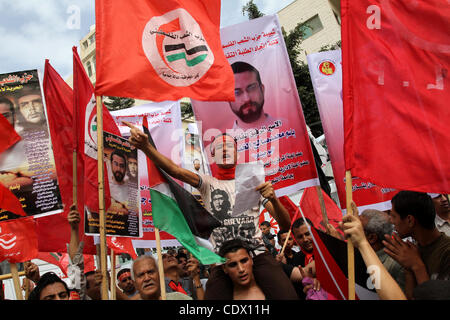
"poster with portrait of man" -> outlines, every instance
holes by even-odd
[[[0,75],[0,112],[9,122],[21,138],[18,142],[0,155],[0,182],[6,187],[19,199],[26,214],[38,217],[62,212],[63,206],[57,178],[56,169],[42,93],[37,70],[29,70]],[[0,221],[17,218],[15,214],[0,209]]]
[[[104,131],[104,151],[106,167],[105,178],[105,183],[108,182],[111,199],[111,205],[106,211],[106,234],[113,236],[142,237],[142,222],[140,206],[139,184],[138,163],[137,149],[130,144],[128,140],[119,136]],[[85,234],[99,234],[99,218],[97,213],[86,212],[87,216],[85,220]]]
[[[229,133],[237,139],[238,163],[263,162],[267,181],[271,181],[278,196],[293,194],[301,189],[319,184],[316,169],[301,105],[277,15],[270,15],[221,29],[222,47],[234,73],[235,87],[235,100],[227,102],[212,102],[192,101],[195,116],[197,121],[201,123],[203,141],[213,175],[216,169],[209,147],[214,137],[222,133]]]

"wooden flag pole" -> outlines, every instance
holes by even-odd
[[[316,188],[317,193],[322,214],[322,220],[325,225],[325,229],[327,230],[327,233],[329,233],[329,231],[327,227],[328,223],[329,223],[327,215],[326,208],[322,192],[321,186],[317,185]]]
[[[20,285],[20,281],[18,272],[17,265],[14,263],[10,263],[10,267],[14,285],[15,292],[17,300],[24,300],[22,292]]]
[[[111,269],[111,282],[110,286],[111,296],[111,300],[116,300],[116,268],[115,270],[116,264],[116,256],[114,250],[111,249],[110,259]]]
[[[74,206],[77,206],[77,151],[75,148],[73,151],[73,198],[72,203],[76,205]],[[80,215],[83,214],[84,214],[84,209],[82,214],[81,212]]]
[[[0,275],[0,280],[5,280],[13,278],[13,276],[10,272],[9,274],[6,274]],[[19,272],[18,273],[19,278],[20,276],[24,276],[25,275],[25,271],[21,271]]]
[[[97,149],[98,171],[98,185],[99,207],[99,222],[100,244],[100,261],[102,277],[101,294],[102,292],[102,300],[108,300],[107,268],[106,238],[106,224],[104,203],[104,161],[103,132],[103,116],[102,99],[101,95],[96,97],[97,117]]]
[[[164,276],[164,271],[162,259],[161,246],[160,238],[159,229],[155,227],[155,236],[157,248],[158,266],[159,273],[160,277],[160,284],[161,294],[162,300],[166,300],[166,292]]]
[[[354,247],[350,239],[347,242],[348,267],[348,300],[355,300],[355,272],[354,251]],[[346,174],[346,201],[347,215],[353,215],[352,204],[351,206],[352,200],[352,178],[351,171],[347,169]]]
[[[291,227],[288,232],[287,236],[285,240],[281,251],[280,254],[283,255],[284,253],[285,248],[287,244],[289,238],[291,234]]]

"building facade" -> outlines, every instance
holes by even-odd
[[[296,0],[281,10],[277,13],[279,18],[280,23],[286,32],[293,30],[301,22],[304,35],[300,46],[303,51],[300,58],[306,64],[306,55],[312,53],[317,52],[323,47],[329,45],[334,45],[341,40],[341,33],[340,4],[339,0]]]

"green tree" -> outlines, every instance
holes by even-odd
[[[300,47],[304,35],[305,25],[301,23],[298,23],[295,28],[288,32],[287,32],[282,28],[283,35],[290,61],[291,66],[302,106],[306,124],[310,127],[313,135],[317,137],[323,134],[323,130],[318,109],[310,76],[308,65],[299,59],[299,57],[304,50]],[[256,18],[263,16],[264,14],[260,12],[256,4],[253,3],[253,0],[251,0],[244,5],[242,11],[245,16],[245,12],[250,20]]]
[[[194,117],[194,114],[191,103],[189,103],[181,102],[180,104],[182,121],[190,118]]]
[[[108,110],[112,111],[129,108],[133,106],[134,106],[135,100],[131,98],[113,97],[110,96],[105,99],[104,103]]]
[[[257,6],[253,1],[254,0],[250,0],[243,6],[242,11],[242,12],[244,16],[246,12],[250,20],[261,17],[264,15],[262,12],[260,12]]]

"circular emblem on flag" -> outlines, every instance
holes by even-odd
[[[319,71],[323,74],[327,76],[331,76],[335,72],[336,68],[334,63],[333,62],[329,60],[325,60],[319,64]]]
[[[156,16],[151,18],[146,25],[143,32],[142,43],[143,49],[147,58],[160,78],[169,84],[176,87],[184,87],[189,86],[201,79],[203,75],[207,72],[214,62],[214,56],[205,38],[199,25],[189,13],[184,8],[179,8],[166,13],[161,16]]]

